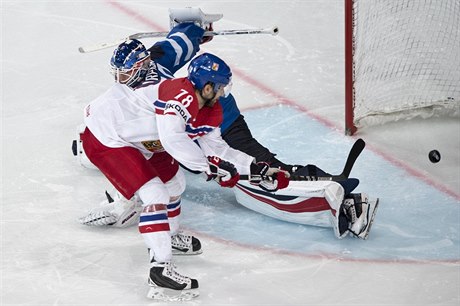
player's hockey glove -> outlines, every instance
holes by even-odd
[[[265,162],[259,162],[251,164],[251,174],[250,183],[254,185],[258,186],[262,189],[272,192],[281,189],[286,188],[289,184],[289,173],[285,171],[281,170],[277,168],[271,168],[269,164]]]
[[[206,181],[214,180],[219,183],[222,187],[230,187],[230,188],[234,187],[239,180],[240,176],[237,170],[233,164],[227,161],[223,160],[216,156],[210,156],[206,159],[208,159],[209,168],[209,172],[206,173],[208,177]]]

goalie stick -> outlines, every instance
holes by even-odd
[[[343,181],[348,179],[355,162],[365,147],[365,141],[361,139],[356,140],[351,149],[349,153],[345,164],[342,173],[337,175],[325,176],[311,176],[291,175],[289,179],[291,181]],[[269,176],[247,175],[240,175],[240,180],[249,180],[254,179],[269,180],[273,180],[273,178]]]
[[[110,42],[92,45],[91,46],[79,47],[78,49],[80,53],[87,53],[96,51],[101,50],[112,47],[117,46],[122,43],[129,39],[140,39],[144,38],[165,37],[167,36],[169,32],[141,32],[139,33],[133,34],[125,38]],[[253,34],[266,34],[277,35],[279,32],[279,27],[275,26],[271,28],[261,29],[252,29],[232,30],[210,31],[206,31],[203,36],[211,36],[230,35]]]

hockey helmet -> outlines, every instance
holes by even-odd
[[[145,61],[150,55],[143,44],[139,41],[135,39],[128,40],[119,45],[114,51],[113,55],[110,62],[111,68],[111,72],[115,77],[116,82],[122,83],[128,86],[133,87],[143,80],[147,74],[149,61]]]
[[[205,53],[192,60],[188,68],[188,78],[194,86],[196,88],[200,90],[208,83],[212,83],[214,92],[217,92],[220,88],[224,88],[231,83],[232,72],[230,68],[223,60],[216,56],[208,53]]]

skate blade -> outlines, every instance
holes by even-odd
[[[200,295],[198,289],[178,290],[168,289],[170,288],[151,287],[148,292],[147,297],[154,300],[163,301],[188,301]]]
[[[172,255],[174,256],[178,255],[180,256],[197,255],[202,254],[202,249],[199,250],[194,252],[195,251],[190,251],[184,252],[178,249],[174,249],[173,247],[172,251]]]

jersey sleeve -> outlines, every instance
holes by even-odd
[[[179,79],[173,80],[166,80],[159,86],[158,99],[155,103],[155,110],[157,121],[157,127],[160,140],[165,150],[179,162],[191,170],[203,172],[209,169],[206,157],[202,151],[190,137],[186,130],[187,123],[197,117],[198,109],[198,102],[192,87],[185,84]]]
[[[166,75],[170,74],[171,77],[188,62],[193,58],[200,49],[199,45],[205,31],[205,30],[193,23],[181,23],[172,28],[166,39],[156,43],[149,49],[152,58],[158,65],[161,72]]]
[[[201,149],[206,156],[217,156],[224,160],[231,162],[237,169],[240,174],[246,175],[250,175],[250,164],[254,161],[254,157],[248,155],[240,151],[234,149],[229,146],[222,138],[220,132],[220,128],[213,129],[213,131],[198,139],[198,143]]]
[[[164,148],[171,156],[187,168],[196,171],[205,172],[209,170],[209,166],[205,155],[198,145],[189,137],[185,131],[185,125],[182,119],[178,116],[165,115],[157,116],[157,125],[160,141]]]

